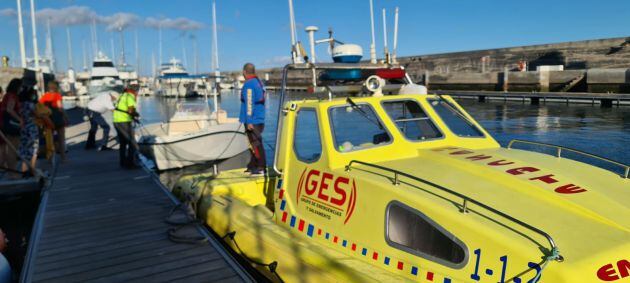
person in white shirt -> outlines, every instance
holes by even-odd
[[[109,112],[113,112],[115,109],[113,102],[116,101],[116,93],[105,93],[97,96],[88,102],[87,109],[87,113],[90,123],[90,128],[85,148],[90,149],[96,148],[96,133],[99,127],[101,127],[103,131],[103,136],[99,147],[98,148],[99,151],[106,150],[112,150],[107,145],[109,138],[110,127],[104,118],[103,115]]]

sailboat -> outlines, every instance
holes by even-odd
[[[243,125],[239,123],[238,119],[228,117],[226,111],[219,108],[217,96],[217,86],[213,87],[214,109],[210,111],[208,96],[200,103],[182,101],[177,103],[174,113],[167,122],[150,124],[140,128],[138,143],[141,153],[154,161],[158,170],[165,170],[183,167],[201,163],[217,161],[229,158],[248,150],[248,143]],[[213,30],[215,45],[213,57],[218,61],[218,52],[216,46],[216,3],[213,1],[213,19],[214,23]],[[215,74],[218,74],[218,65],[215,60]]]

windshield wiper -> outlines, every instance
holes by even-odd
[[[379,127],[380,131],[384,129],[382,125],[377,121],[373,120],[369,115],[368,113],[367,113],[356,104],[352,99],[348,97],[346,101],[352,108],[353,109],[357,111],[367,120]]]

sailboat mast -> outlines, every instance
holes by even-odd
[[[52,39],[51,27],[50,23],[50,19],[48,19],[47,22],[47,28],[46,49],[46,56],[49,61],[50,69],[53,74],[55,70],[56,70],[53,46]]]
[[[110,39],[110,43],[112,59],[112,62],[116,62],[115,51],[114,40],[114,36],[112,35]]]
[[[162,32],[161,21],[158,26],[159,45],[158,65],[159,63],[160,65],[163,61],[162,44]]]
[[[32,28],[32,38],[34,57],[34,66],[36,70],[39,70],[40,66],[39,65],[39,55],[37,39],[36,21],[35,16],[35,5],[34,0],[31,0],[30,3],[31,24]]]
[[[94,17],[92,20],[91,30],[92,32],[92,47],[93,55],[94,57],[98,56],[99,49],[98,44],[98,36],[96,24],[96,20]]]
[[[136,28],[135,32],[135,36],[134,40],[135,45],[136,69],[137,74],[140,74],[140,58],[139,51],[138,36],[138,32]]]
[[[196,36],[194,37],[193,38],[193,53],[194,59],[193,57],[194,63],[194,73],[197,75],[199,73],[198,68],[198,57],[197,40]]]
[[[68,25],[66,25],[67,46],[68,58],[68,65],[70,69],[73,69],[73,58],[72,54],[73,54],[72,50],[71,37],[70,30]]]
[[[218,83],[219,81],[218,75],[219,77],[220,75],[219,67],[218,50],[218,37],[217,33],[216,12],[216,1],[213,1],[213,7],[212,5],[213,11],[213,63],[213,68],[216,76],[218,77],[216,79]]]
[[[218,38],[217,34],[216,7],[216,1],[213,1],[212,7],[213,27],[213,65],[215,77],[215,85],[213,89],[213,105],[215,114],[215,118],[216,118],[218,122],[218,91],[220,80],[219,75],[220,77],[218,58],[218,44],[217,42]]]
[[[21,4],[21,0],[17,0],[17,11],[18,23],[19,43],[20,47],[21,63],[21,67],[26,69],[27,65],[25,46],[25,42],[23,25],[22,12]]]
[[[82,41],[83,60],[83,70],[87,72],[88,66],[87,60],[88,61],[87,57],[86,44],[85,39],[84,38]]]
[[[120,65],[124,65],[126,62],[125,58],[124,41],[124,33],[122,28],[117,29],[119,30],[121,45],[121,54]]]

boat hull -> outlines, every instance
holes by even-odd
[[[245,151],[248,149],[248,142],[242,126],[237,123],[231,123],[227,124],[212,125],[208,129],[196,132],[166,137],[163,124],[154,124],[146,126],[141,132],[141,136],[138,143],[141,153],[153,160],[159,170],[166,170],[185,167],[197,164],[227,159]]]

